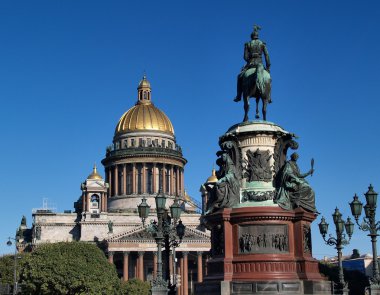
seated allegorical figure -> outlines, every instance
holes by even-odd
[[[234,164],[230,156],[225,151],[221,151],[216,154],[221,157],[217,161],[217,163],[220,167],[218,178],[218,181],[212,186],[208,186],[207,188],[210,194],[210,198],[207,205],[207,214],[217,211],[218,209],[227,208],[231,207],[237,203],[239,199],[240,191],[239,182],[236,175],[236,169]]]
[[[297,153],[293,153],[290,160],[286,162],[277,177],[277,193],[274,202],[278,204],[282,208],[286,210],[291,210],[300,207],[308,211],[316,212],[315,201],[315,194],[313,190],[305,178],[309,175],[312,175],[314,171],[313,167],[306,173],[303,174],[301,173],[297,164],[298,155]]]

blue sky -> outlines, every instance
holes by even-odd
[[[73,203],[80,195],[80,185],[91,171],[94,162],[99,163],[105,157],[105,147],[111,143],[115,126],[121,115],[135,103],[137,85],[145,70],[152,85],[152,98],[156,106],[165,111],[173,123],[177,139],[188,161],[185,172],[185,182],[188,193],[195,198],[200,198],[199,187],[210,174],[216,155],[218,138],[232,125],[243,119],[243,105],[234,103],[236,76],[243,65],[243,43],[249,40],[253,24],[262,25],[261,38],[266,41],[272,62],[273,104],[269,106],[268,119],[299,136],[300,168],[305,171],[309,170],[311,157],[315,158],[315,174],[308,179],[316,192],[318,209],[332,225],[331,215],[337,205],[346,218],[350,212],[348,204],[356,191],[362,198],[370,182],[380,192],[379,120],[379,55],[380,5],[374,1],[90,1],[0,1],[0,113],[2,141],[0,146],[1,168],[0,194],[2,199],[0,237],[0,254],[13,251],[5,245],[8,236],[13,236],[22,216],[26,215],[30,227],[32,208],[40,208],[44,197],[60,211],[73,208]],[[370,252],[370,239],[356,229],[351,243],[343,252],[350,253],[354,247],[364,253]],[[318,219],[313,228],[313,256],[334,255],[335,249],[324,245],[316,226]]]

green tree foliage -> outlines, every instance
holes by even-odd
[[[4,285],[8,284],[12,286],[14,283],[14,255],[5,255],[1,257],[0,258],[0,284]],[[25,253],[18,253],[17,256],[18,257],[17,264],[17,270],[16,275],[17,273],[17,280],[19,277],[20,271],[23,260],[27,254]]]
[[[149,295],[150,293],[150,284],[147,282],[142,281],[137,279],[132,279],[125,282],[123,282],[121,286],[121,290],[122,290],[121,294],[130,295]]]
[[[362,272],[353,270],[344,270],[344,277],[346,282],[348,282],[349,294],[352,295],[357,295],[364,294],[365,287],[369,285],[368,279]],[[339,271],[338,266],[330,263],[319,263],[319,268],[320,272],[324,275],[330,280],[336,283],[339,281],[339,275],[338,277]]]
[[[33,252],[27,256],[23,263],[20,278],[22,285],[24,294],[95,294],[120,294],[120,281],[117,275],[115,267],[108,262],[104,254],[99,248],[94,245],[81,242],[61,242],[63,243],[46,244],[39,247]]]

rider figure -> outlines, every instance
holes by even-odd
[[[263,74],[264,68],[262,58],[262,54],[264,54],[266,66],[265,70],[269,73],[270,71],[270,60],[268,52],[265,43],[259,39],[258,32],[261,28],[254,24],[254,30],[251,36],[251,41],[245,43],[244,54],[244,59],[247,63],[241,70],[241,71],[237,78],[237,95],[234,101],[237,102],[241,100],[242,92],[242,83],[243,77],[245,73],[248,69],[255,68],[256,72],[257,79],[256,79],[259,90],[264,80]],[[273,100],[269,99],[269,104]]]

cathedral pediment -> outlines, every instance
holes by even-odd
[[[120,234],[114,236],[107,239],[107,242],[155,242],[154,238],[151,233],[149,233],[143,226],[138,226],[138,227]],[[210,240],[210,234],[205,232],[200,231],[194,228],[186,227],[185,234],[183,238],[183,242],[191,243],[192,242],[197,242],[208,243]]]

